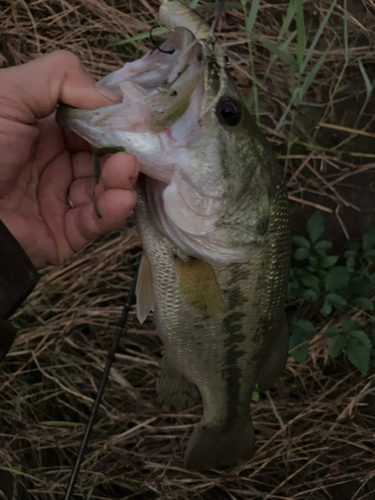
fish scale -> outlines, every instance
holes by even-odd
[[[287,290],[291,248],[288,199],[282,170],[269,144],[252,119],[224,63],[224,53],[211,31],[196,14],[177,2],[164,0],[160,10],[162,23],[174,31],[163,45],[164,52],[153,51],[105,78],[100,82],[123,95],[123,103],[96,110],[78,110],[63,106],[58,110],[57,119],[60,124],[69,127],[97,147],[121,146],[137,157],[141,174],[137,184],[138,200],[135,210],[138,229],[144,251],[137,284],[137,313],[141,322],[154,309],[156,329],[165,347],[156,387],[162,405],[169,411],[186,409],[202,398],[203,415],[190,437],[185,455],[185,464],[188,469],[205,470],[225,465],[232,466],[250,459],[254,452],[254,431],[251,419],[250,404],[256,383],[262,392],[271,386],[285,366],[288,349],[288,331],[284,308]]]

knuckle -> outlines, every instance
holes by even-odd
[[[81,64],[77,56],[71,52],[66,50],[57,50],[51,54],[51,57],[54,57],[56,61],[59,65],[71,67],[72,66],[81,66]]]

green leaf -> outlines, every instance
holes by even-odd
[[[351,241],[347,243],[348,251],[352,251],[358,254],[361,249],[361,244],[357,241]]]
[[[97,153],[96,150],[92,152],[93,160],[93,167],[95,182],[96,186],[98,184],[100,179],[101,173],[101,167],[99,158]]]
[[[373,311],[374,309],[374,303],[369,299],[365,297],[357,297],[352,301],[356,308],[357,307],[359,309],[367,310],[369,311]]]
[[[337,256],[323,256],[320,263],[321,263],[321,266],[326,268],[334,266],[338,260],[339,257]]]
[[[345,251],[343,255],[344,255],[345,258],[352,256],[357,256],[358,254],[358,250],[351,249],[346,251]]]
[[[291,334],[289,342],[289,348],[290,350],[295,348],[301,344],[313,338],[316,333],[315,327],[312,324],[312,323],[306,320],[298,320],[293,322],[290,326],[290,330]],[[293,351],[292,355],[296,361],[301,364],[305,363],[308,353],[308,344],[299,347]]]
[[[325,281],[325,286],[328,291],[334,291],[342,288],[348,285],[350,274],[346,268],[342,266],[336,266],[329,269]]]
[[[349,255],[347,258],[346,262],[346,266],[349,271],[352,272],[354,269],[356,261],[356,255]]]
[[[344,320],[346,321],[342,321],[341,324],[345,330],[349,333],[358,330],[359,326],[357,322],[353,320]]]
[[[332,327],[327,327],[322,334],[323,338],[332,338],[337,336],[341,334],[339,329],[331,326]]]
[[[362,242],[363,248],[364,250],[368,250],[375,247],[375,229],[370,229],[363,235]]]
[[[315,243],[322,234],[323,234],[324,230],[324,219],[321,213],[322,212],[315,212],[310,218],[307,222],[306,227],[307,232],[310,238],[311,242]]]
[[[97,149],[96,152],[106,154],[115,154],[119,152],[125,152],[125,148],[121,146],[107,146],[109,147],[105,147]]]
[[[97,201],[96,197],[95,190],[94,190],[92,195],[94,208],[95,216],[96,214],[97,218],[101,219],[102,217],[97,205]]]
[[[340,355],[342,351],[346,344],[346,340],[344,336],[340,334],[328,339],[328,354],[334,359]]]
[[[308,249],[310,249],[310,243],[305,237],[299,236],[295,236],[292,238],[292,242],[297,246],[301,248]]]
[[[315,327],[310,321],[301,319],[300,320],[296,320],[291,323],[291,328],[292,332],[296,332],[297,331],[301,334],[305,335],[305,339],[309,339],[313,338],[316,334],[316,329]]]
[[[318,259],[314,257],[311,257],[310,255],[309,262],[310,266],[308,266],[312,268],[308,270],[315,271],[315,269],[318,265]]]
[[[344,298],[339,295],[332,293],[328,293],[325,298],[335,309],[340,311],[345,310],[346,306],[347,306],[347,302]]]
[[[300,364],[304,364],[306,362],[308,354],[308,346],[307,344],[299,347],[293,351],[292,355],[296,362]]]
[[[332,307],[330,303],[327,301],[326,300],[320,310],[320,313],[325,317],[329,315],[332,311]]]
[[[301,283],[307,288],[311,288],[315,290],[319,290],[320,288],[320,281],[318,277],[312,274],[305,270],[304,269],[301,273],[300,278]]]
[[[371,249],[364,252],[364,258],[369,262],[375,262],[375,249]]]
[[[349,286],[352,293],[362,297],[366,295],[371,289],[371,282],[368,276],[365,276],[357,274],[353,276],[349,283]]]
[[[354,366],[359,369],[360,372],[365,375],[367,374],[369,367],[371,348],[371,342],[368,336],[363,331],[357,330],[353,330],[350,334],[347,340],[346,351],[349,359]]]
[[[308,258],[310,254],[310,250],[303,248],[298,248],[294,253],[294,258],[299,261],[300,261],[304,260]]]
[[[259,390],[256,388],[255,388],[252,395],[252,400],[253,402],[257,402],[258,401],[260,396],[259,395]]]
[[[332,244],[331,242],[326,240],[322,240],[322,241],[317,242],[314,246],[315,251],[320,255],[323,256],[327,253],[326,252],[332,248]]]
[[[308,302],[314,302],[318,300],[319,299],[319,295],[318,294],[315,290],[309,289],[307,290],[305,290],[302,294],[302,298]]]

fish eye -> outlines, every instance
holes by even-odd
[[[237,125],[241,121],[242,115],[242,107],[240,103],[234,99],[230,97],[222,97],[218,103],[216,108],[216,112],[219,119],[227,125],[232,127]]]

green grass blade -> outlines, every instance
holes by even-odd
[[[366,86],[366,91],[367,97],[365,98],[369,99],[371,96],[373,89],[373,85],[372,85],[368,76],[361,60],[358,63],[362,75]]]
[[[279,45],[279,47],[282,51],[287,52],[287,50],[286,50],[295,37],[297,32],[295,30],[294,32],[290,34],[286,40]],[[278,56],[274,54],[272,54],[263,79],[264,84],[267,80],[271,71],[271,69],[275,61],[277,60]]]
[[[331,41],[331,42],[328,47],[325,51],[321,56],[313,68],[306,76],[301,88],[300,98],[300,102],[296,103],[298,105],[305,95],[309,87],[310,87],[314,80],[318,72],[321,68],[323,65],[328,53],[330,51],[334,41]]]
[[[298,69],[298,63],[295,57],[279,47],[265,39],[259,38],[259,40],[265,48],[271,52],[271,54],[274,54],[291,67],[295,69]]]
[[[281,39],[287,32],[290,26],[290,25],[294,18],[296,13],[296,4],[294,0],[293,0],[289,3],[288,7],[279,35],[279,39]]]
[[[331,5],[325,17],[319,27],[312,42],[307,51],[306,56],[303,62],[300,67],[300,73],[302,74],[305,70],[312,56],[312,54],[322,34],[324,29],[328,22],[337,3],[337,0],[334,0]]]
[[[303,4],[302,0],[296,0],[296,13],[297,35],[297,61],[300,66],[303,61],[305,54],[307,43],[307,39],[306,34],[304,17]]]
[[[147,32],[143,32],[133,37],[127,38],[129,39],[119,41],[109,45],[111,46],[109,47],[113,47],[121,45],[144,39],[149,37],[150,33],[148,30]],[[152,32],[153,36],[157,36],[162,35],[170,31],[166,28],[162,27],[156,27]]]
[[[241,11],[241,9],[239,6],[232,2],[222,2],[218,1],[220,2],[215,2],[203,5],[199,5],[194,9],[199,12],[204,11],[209,11],[216,10],[227,11],[236,10]]]
[[[366,90],[366,98],[356,120],[354,127],[356,129],[358,126],[359,121],[363,114],[367,106],[370,99],[375,88],[375,82],[372,84],[363,65],[362,61],[359,61],[359,66],[360,70],[365,82]]]
[[[276,132],[280,129],[284,122],[292,107],[296,101],[299,101],[299,96],[301,89],[302,88],[297,87],[294,91],[292,95],[292,97],[288,105],[278,123],[275,129]]]
[[[349,60],[349,49],[348,30],[348,17],[347,0],[344,0],[344,36],[345,56],[345,61],[348,62]]]
[[[253,0],[251,6],[249,15],[246,20],[246,30],[249,34],[250,33],[254,26],[259,8],[260,2],[260,0]]]

